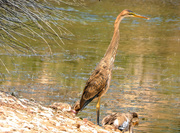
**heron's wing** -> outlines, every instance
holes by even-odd
[[[105,69],[101,68],[96,68],[86,83],[86,85],[83,92],[80,103],[81,110],[89,103],[95,98],[99,96],[104,90],[105,92],[108,87],[108,81],[110,77],[109,76],[109,71]]]
[[[109,79],[108,75],[106,71],[99,70],[95,70],[88,80],[84,89],[83,96],[83,98],[87,100],[91,98],[100,93],[105,89],[106,89],[108,80]]]

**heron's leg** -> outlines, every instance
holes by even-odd
[[[97,119],[97,125],[99,125],[99,119],[100,107],[100,100],[101,98],[99,96],[98,101],[96,107]]]

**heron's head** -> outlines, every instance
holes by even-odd
[[[72,106],[71,111],[72,112],[75,114],[79,114],[78,113],[80,109],[80,101],[76,101],[76,103]]]
[[[149,18],[142,16],[133,12],[133,11],[126,9],[124,10],[123,10],[121,15],[125,17],[137,17],[142,18],[149,19]]]

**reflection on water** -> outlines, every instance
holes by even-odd
[[[109,113],[116,112],[121,112],[134,111],[138,113],[140,117],[140,123],[135,132],[149,133],[153,132],[158,133],[170,132],[175,133],[180,130],[179,122],[179,116],[180,104],[179,100],[180,94],[179,84],[180,80],[180,31],[180,16],[179,12],[180,4],[178,1],[137,1],[133,1],[105,0],[100,2],[91,0],[91,2],[88,1],[87,6],[82,8],[78,7],[75,8],[61,7],[60,10],[65,10],[72,14],[77,16],[76,23],[66,26],[76,35],[68,40],[64,40],[66,44],[62,46],[66,51],[56,46],[52,46],[53,56],[47,56],[47,47],[43,47],[36,48],[43,53],[39,55],[25,55],[11,56],[1,51],[1,57],[11,74],[8,74],[4,66],[1,66],[1,82],[0,86],[1,90],[11,92],[28,99],[32,98],[46,105],[56,102],[67,102],[72,104],[80,98],[84,86],[92,71],[103,56],[110,42],[113,32],[113,23],[119,12],[126,8],[130,9],[138,13],[151,18],[151,20],[146,20],[134,18],[125,19],[120,26],[121,38],[113,72],[111,85],[107,93],[102,97],[101,106],[101,119]],[[81,117],[86,117],[95,123],[96,101],[92,101],[79,115]]]

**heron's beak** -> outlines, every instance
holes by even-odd
[[[149,20],[150,18],[145,17],[134,13],[133,14],[134,17],[144,18]]]

